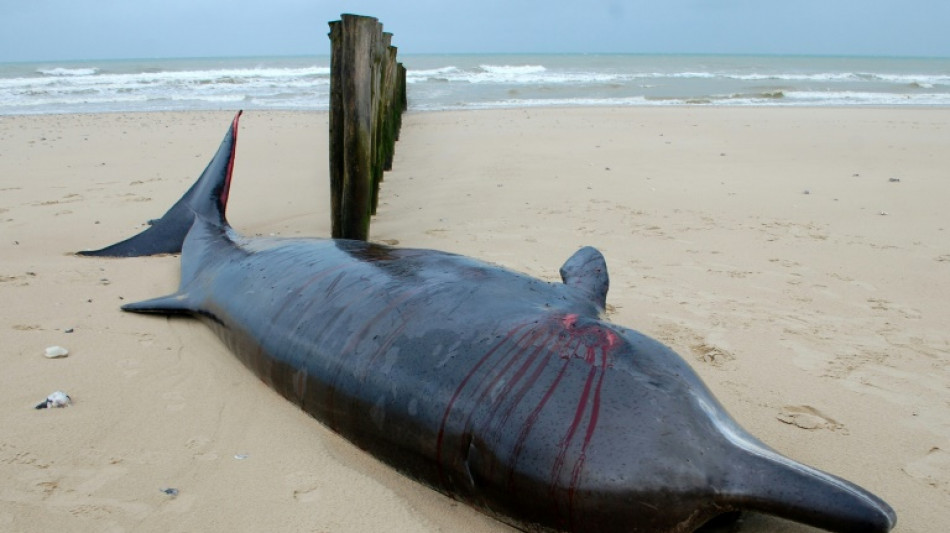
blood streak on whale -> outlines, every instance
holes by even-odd
[[[466,413],[464,425],[469,433],[491,433],[504,425],[529,392],[536,386],[546,365],[561,365],[557,372],[522,423],[512,449],[507,476],[509,489],[513,488],[515,468],[523,451],[527,437],[548,401],[556,392],[572,360],[583,360],[589,368],[572,417],[558,441],[558,452],[549,474],[549,492],[554,496],[572,445],[580,438],[580,450],[570,467],[567,508],[569,514],[590,443],[596,430],[601,408],[601,393],[607,368],[611,367],[610,352],[618,343],[618,335],[601,325],[579,324],[578,314],[549,317],[544,325],[535,322],[518,325],[485,353],[471,369],[456,389],[444,412],[437,442],[437,461],[442,464],[442,450],[445,428],[463,394],[472,400],[469,405],[491,404],[484,419],[479,425],[471,422],[472,412]],[[471,440],[461,439],[459,454],[464,455]],[[553,510],[557,513],[557,497],[552,497]],[[480,381],[472,379],[481,374]],[[491,477],[494,465],[488,471]]]

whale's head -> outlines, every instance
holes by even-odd
[[[520,527],[531,528],[538,524],[570,531],[611,531],[690,532],[718,517],[744,511],[762,512],[837,532],[888,532],[896,522],[894,511],[880,499],[854,484],[782,456],[742,429],[727,413],[689,365],[671,349],[644,335],[589,316],[557,314],[516,335],[510,351],[524,354],[524,364],[494,378],[494,390],[485,396],[486,408],[472,420],[478,431],[473,432],[466,463],[472,484],[486,501],[484,509],[502,509],[501,515],[529,517]]]

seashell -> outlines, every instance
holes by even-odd
[[[55,391],[48,396],[44,401],[35,406],[36,409],[51,408],[58,408],[65,407],[71,404],[71,399],[64,391]]]
[[[47,358],[59,358],[66,357],[69,353],[67,349],[61,346],[51,346],[46,348],[44,353]]]

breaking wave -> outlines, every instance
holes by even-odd
[[[410,110],[475,109],[490,107],[675,105],[766,106],[889,105],[950,106],[950,61],[883,58],[820,58],[723,56],[601,55],[469,55],[401,56],[406,67]],[[329,107],[330,57],[317,58],[251,58],[140,60],[38,64],[0,64],[0,114],[252,108],[325,110]]]

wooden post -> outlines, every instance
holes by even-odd
[[[379,31],[377,45],[374,49],[374,114],[373,159],[371,213],[375,215],[377,210],[379,189],[383,178],[383,155],[385,148],[384,131],[385,111],[387,99],[386,94],[385,65],[384,56],[389,57],[385,51],[390,45],[392,34]]]
[[[398,72],[396,61],[397,48],[389,45],[386,54],[384,64],[385,81],[386,85],[384,93],[387,98],[383,123],[383,157],[382,166],[384,170],[391,170],[395,147],[395,130],[398,117],[401,112],[396,95],[397,84],[396,79]]]
[[[405,69],[395,61],[396,50],[391,44],[392,34],[382,32],[382,25],[375,18],[344,14],[339,21],[330,21],[331,67],[329,137],[332,237],[365,240],[369,234],[370,215],[376,212],[379,186],[384,170],[390,169],[402,111],[406,109],[405,90]]]
[[[408,105],[406,81],[406,69],[402,63],[396,63],[397,70],[396,93],[394,99],[394,103],[398,108],[394,139],[398,140],[401,127],[401,117],[403,112],[408,109]]]
[[[331,235],[337,239],[343,233],[342,214],[342,204],[344,173],[343,111],[342,78],[338,74],[342,57],[341,21],[333,21],[329,23],[330,29],[329,35],[331,42],[331,71],[329,127],[329,153],[331,201]]]

